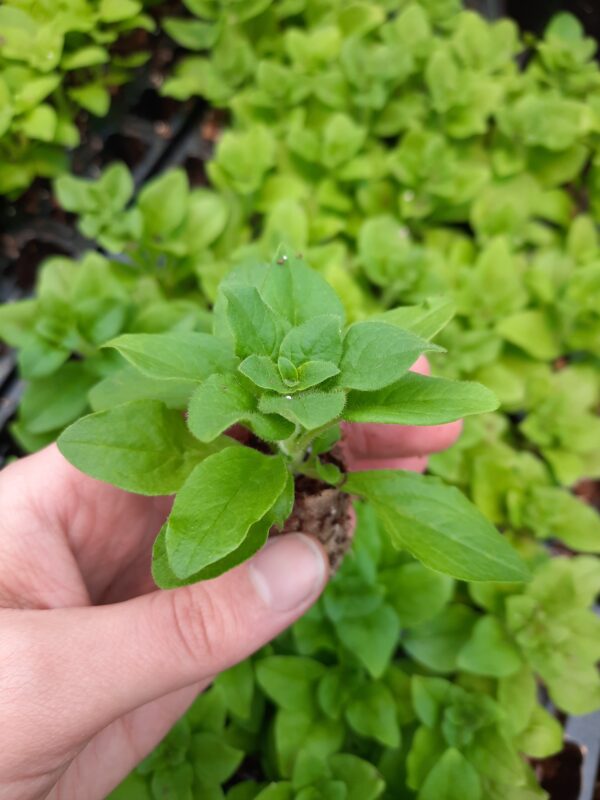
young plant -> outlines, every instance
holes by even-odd
[[[404,471],[347,474],[331,453],[343,422],[412,425],[434,425],[496,408],[496,398],[482,385],[427,377],[408,371],[420,355],[440,348],[401,325],[406,320],[426,334],[438,330],[441,316],[426,311],[421,319],[400,309],[347,327],[341,302],[329,285],[298,258],[283,254],[270,264],[252,263],[234,270],[221,286],[214,313],[213,333],[126,334],[109,342],[141,375],[152,379],[146,397],[111,407],[78,420],[59,437],[60,451],[80,470],[129,491],[152,495],[176,494],[172,511],[155,544],[153,572],[159,586],[169,587],[213,577],[245,560],[263,545],[273,527],[282,531],[298,529],[306,519],[312,519],[315,532],[337,548],[341,538],[349,539],[349,495],[360,495],[371,502],[393,542],[435,569],[468,580],[521,581],[528,573],[513,549],[459,492],[436,479]],[[249,429],[253,437],[244,445],[226,434],[239,423]]]
[[[25,190],[36,176],[52,177],[65,171],[67,164],[65,149],[78,145],[80,136],[76,118],[81,108],[94,116],[104,116],[109,110],[111,89],[129,80],[134,70],[146,61],[149,54],[140,50],[123,56],[110,52],[110,45],[133,30],[154,30],[154,20],[143,11],[149,0],[131,0],[121,3],[110,0],[62,0],[58,3],[32,0],[3,0],[0,10],[0,194],[15,194]]]
[[[114,372],[122,370],[124,363],[117,353],[100,349],[107,341],[124,332],[152,332],[201,329],[207,325],[208,312],[198,300],[167,297],[155,278],[93,252],[88,252],[78,261],[61,256],[47,259],[40,269],[34,298],[0,306],[0,339],[18,349],[17,361],[20,375],[26,382],[17,417],[10,430],[26,452],[36,450],[54,441],[65,427],[90,410],[90,401],[100,402],[104,384]]]
[[[95,181],[64,174],[55,181],[56,196],[63,208],[78,215],[78,227],[83,235],[96,242],[109,253],[116,255],[140,274],[151,275],[169,296],[188,296],[201,284],[205,294],[214,298],[218,281],[226,268],[222,262],[223,247],[227,250],[228,230],[235,216],[235,202],[205,187],[191,189],[186,172],[178,168],[166,171],[145,184],[136,196],[133,176],[123,163],[113,162]]]

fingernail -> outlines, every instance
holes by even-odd
[[[310,600],[318,596],[326,580],[327,570],[323,553],[317,543],[310,537],[300,533],[280,535],[272,538],[267,544],[252,560],[249,565],[249,573],[256,590],[268,607],[279,612],[289,612],[305,604]]]

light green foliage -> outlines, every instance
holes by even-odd
[[[103,398],[107,407],[74,423],[58,438],[61,451],[79,469],[127,490],[151,494],[177,493],[172,511],[155,547],[154,578],[164,587],[212,577],[245,559],[263,545],[271,525],[283,523],[292,509],[291,479],[301,473],[342,485],[345,476],[336,468],[320,462],[329,445],[310,451],[311,443],[353,416],[346,414],[347,398],[359,393],[365,400],[361,418],[369,422],[391,422],[395,409],[411,408],[411,391],[402,391],[408,370],[421,354],[436,346],[389,321],[367,321],[346,327],[339,299],[323,280],[299,258],[283,253],[270,264],[250,263],[232,272],[220,286],[212,334],[189,332],[122,334],[106,344],[128,361],[128,375],[140,374],[146,397],[125,402],[117,389],[113,406],[106,391]],[[404,472],[351,475],[345,489],[371,500],[395,546],[408,550],[430,567],[463,579],[520,581],[527,578],[527,571],[514,550],[457,490],[443,486],[440,481]],[[454,382],[452,404],[443,392],[407,412],[413,424],[429,424],[433,416],[451,419],[489,409],[494,396],[482,387]],[[397,633],[398,621],[392,606],[380,609],[372,623],[380,644],[365,656],[367,669],[375,676],[381,675]],[[227,447],[222,434],[240,422],[271,446],[268,456],[248,447]],[[363,633],[360,623],[342,619],[339,634],[349,649],[357,646]],[[387,385],[394,391],[386,404],[391,421],[371,398]],[[419,376],[419,382],[436,384],[440,379]]]
[[[63,428],[90,410],[104,411],[120,401],[154,399],[164,400],[170,408],[186,402],[196,387],[195,381],[219,362],[224,368],[234,360],[225,345],[216,345],[216,352],[202,352],[196,359],[193,371],[178,374],[175,350],[186,344],[193,359],[193,343],[204,335],[192,332],[204,326],[206,313],[201,302],[190,293],[185,299],[168,290],[156,274],[145,274],[132,265],[125,265],[89,251],[78,262],[61,256],[45,260],[38,276],[35,299],[6,304],[0,308],[0,338],[17,349],[20,374],[27,384],[13,433],[25,450],[36,450],[55,440]],[[102,349],[104,344],[125,331],[136,331],[139,352],[129,352],[127,335],[116,339],[124,358],[115,352]],[[171,338],[160,338],[152,353],[144,352],[145,336],[169,330]],[[142,369],[133,374],[126,365],[126,359]],[[170,381],[157,387],[159,377],[170,377]]]
[[[153,31],[155,22],[144,10],[148,0],[101,0],[61,0],[57,2],[25,0],[6,0],[0,9],[0,26],[2,41],[0,48],[0,194],[15,194],[25,190],[36,176],[51,177],[64,171],[67,165],[65,150],[79,144],[79,130],[75,122],[78,111],[82,109],[96,116],[105,116],[110,105],[110,90],[128,80],[134,68],[145,62],[148,52],[137,51],[127,57],[111,54],[110,46],[130,31],[138,29]]]
[[[191,188],[185,172],[180,169],[170,170],[148,182],[134,199],[133,178],[124,164],[116,162],[106,168],[99,178],[93,180],[64,175],[56,180],[55,187],[58,199],[63,208],[78,215],[78,227],[83,234],[142,273],[154,276],[168,294],[183,295],[201,287],[205,294],[213,298],[219,278],[226,268],[221,262],[228,253],[228,228],[237,217],[236,202],[208,188]]]
[[[200,698],[187,716],[128,783],[138,791],[164,769],[182,765],[180,782],[193,764],[193,788],[201,777],[206,797],[211,797],[245,753],[251,765],[258,754],[263,758],[263,777],[233,785],[224,796],[233,800],[303,798],[374,800],[379,797],[516,798],[523,800],[544,800],[548,795],[538,788],[524,757],[545,758],[562,749],[560,724],[538,702],[536,677],[541,679],[534,650],[522,644],[506,617],[513,598],[537,597],[537,620],[548,617],[547,625],[566,597],[556,598],[541,585],[564,588],[564,579],[577,594],[565,604],[581,615],[598,589],[598,564],[588,557],[549,561],[530,585],[476,583],[470,595],[450,581],[393,548],[379,527],[372,506],[359,502],[355,547],[315,608],[264,651],[224,675]],[[398,588],[415,572],[432,587],[436,581],[446,584],[429,610],[420,605],[410,619],[410,596],[402,597],[405,610],[401,626],[393,609]],[[375,678],[369,666],[369,653],[380,648],[380,632],[374,623],[387,608],[397,621]],[[573,664],[555,659],[554,676],[584,699],[591,686],[573,687],[569,677]],[[503,678],[490,671],[486,642],[493,649],[493,664],[502,663]],[[345,632],[350,622],[361,634],[346,644]],[[589,638],[589,667],[598,655]],[[519,654],[511,668],[507,667],[515,652]],[[538,643],[546,637],[538,630]],[[572,639],[564,650],[572,652]]]
[[[211,176],[223,195],[242,194],[244,207],[229,240],[235,260],[270,251],[281,239],[305,253],[341,294],[351,321],[368,317],[376,306],[420,302],[442,293],[456,302],[457,316],[438,341],[453,353],[452,359],[433,361],[444,376],[479,379],[495,391],[506,410],[527,414],[522,430],[551,468],[556,482],[567,486],[600,473],[598,438],[573,435],[572,426],[589,431],[599,394],[577,413],[565,414],[561,402],[549,402],[560,377],[541,388],[533,372],[565,355],[594,368],[600,337],[598,306],[600,248],[597,232],[585,209],[598,207],[600,72],[594,59],[595,47],[572,15],[558,15],[521,70],[515,59],[523,47],[514,24],[505,19],[491,24],[472,12],[459,12],[458,3],[408,0],[391,8],[398,13],[387,18],[388,5],[374,1],[345,8],[331,1],[319,3],[258,3],[246,14],[233,13],[229,4],[189,5],[202,22],[179,17],[170,32],[183,44],[188,28],[200,54],[183,58],[163,91],[181,97],[199,95],[231,112],[232,120],[210,164]],[[248,245],[247,226],[251,220],[258,240]],[[568,187],[581,186],[577,198]]]

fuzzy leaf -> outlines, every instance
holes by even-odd
[[[345,403],[345,396],[343,392],[337,391],[328,393],[316,391],[308,391],[303,393],[288,395],[263,396],[259,402],[259,410],[266,414],[276,414],[281,416],[293,423],[298,424],[309,430],[313,430],[339,417],[343,410]]]
[[[294,365],[299,366],[308,361],[326,361],[338,364],[342,354],[342,342],[339,317],[331,315],[323,315],[312,319],[290,330],[283,339],[280,349],[280,355],[289,359]]]
[[[247,424],[260,436],[270,441],[284,439],[293,433],[293,426],[275,413],[268,412],[260,413],[254,396],[240,381],[235,375],[213,375],[196,389],[190,400],[188,415],[188,427],[200,441],[210,442],[234,424],[242,422]]]
[[[440,348],[409,332],[384,322],[367,321],[353,324],[348,330],[343,341],[343,353],[340,365],[341,373],[336,382],[345,388],[369,391],[380,389],[396,382],[413,365],[420,355],[429,350],[440,350]]]
[[[237,286],[223,290],[227,300],[227,314],[230,327],[233,332],[236,345],[236,351],[240,357],[255,355],[260,355],[272,357],[276,352],[283,333],[282,325],[272,310],[264,301],[256,288],[252,286]]]

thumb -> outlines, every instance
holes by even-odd
[[[301,534],[289,534],[273,538],[253,559],[217,579],[171,591],[159,591],[120,604],[91,608],[16,612],[12,640],[24,642],[26,653],[13,655],[32,667],[25,670],[28,678],[20,693],[13,694],[15,714],[34,721],[32,736],[52,737],[57,746],[68,748],[82,742],[120,716],[155,699],[189,685],[210,678],[253,653],[297,619],[317,599],[326,581],[328,570],[325,553],[315,539]],[[45,712],[40,725],[39,703],[45,703]],[[50,720],[52,731],[43,731],[43,720]],[[56,741],[56,731],[61,731],[61,742]]]

